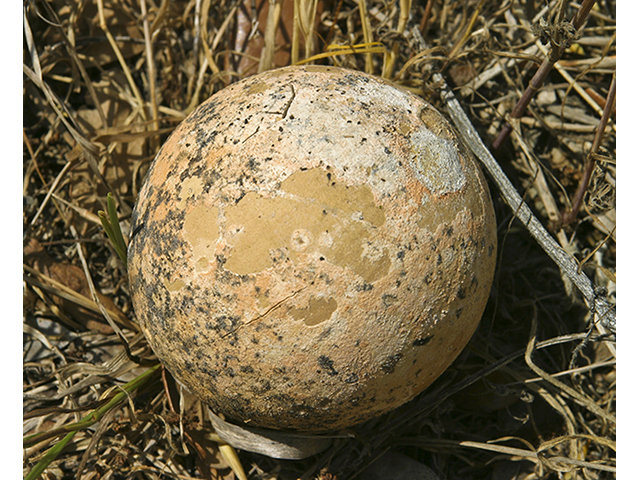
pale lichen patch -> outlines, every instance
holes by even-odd
[[[265,82],[259,81],[254,82],[256,83],[251,84],[249,88],[246,91],[247,94],[252,95],[259,94],[273,87],[271,85]]]
[[[421,228],[427,229],[434,234],[440,225],[450,225],[463,212],[467,212],[472,218],[479,219],[485,217],[485,208],[483,202],[477,201],[476,197],[464,193],[467,188],[481,188],[473,184],[478,180],[470,176],[469,183],[462,191],[452,193],[447,196],[445,201],[432,195],[424,195],[422,204],[417,209],[418,216],[417,225]]]
[[[412,132],[411,140],[413,160],[412,164],[418,177],[433,194],[442,195],[462,190],[467,182],[462,167],[458,150],[454,142],[438,136],[425,128]]]
[[[304,229],[297,229],[292,233],[290,245],[295,251],[302,252],[304,251],[312,244],[313,240],[312,234],[308,230]]]
[[[368,235],[365,229],[359,223],[351,222],[348,226],[341,231],[340,235],[335,238],[331,249],[327,253],[330,261],[337,265],[348,267],[364,279],[368,283],[378,280],[388,273],[391,265],[391,261],[387,251],[373,258],[366,254],[364,240],[368,239]]]
[[[258,307],[261,312],[262,313],[266,312],[268,308],[269,308],[273,305],[269,299],[264,293],[260,293],[257,297],[257,303]]]
[[[210,265],[209,260],[208,258],[203,256],[199,258],[196,262],[196,269],[198,272],[202,272],[208,270]]]
[[[186,206],[186,201],[190,198],[195,198],[199,197],[202,193],[204,187],[202,179],[196,176],[186,178],[181,184],[180,187],[180,192],[178,193],[178,197],[179,201],[177,205],[178,209],[182,209]]]

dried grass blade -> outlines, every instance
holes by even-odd
[[[100,309],[96,303],[91,299],[82,295],[68,287],[47,276],[27,265],[23,264],[23,269],[27,272],[37,277],[40,281],[33,277],[25,275],[23,278],[26,282],[49,292],[59,297],[72,302],[95,313],[101,313]],[[108,310],[109,314],[112,315],[124,326],[135,331],[139,330],[136,325],[129,320],[122,312],[112,310]]]
[[[98,158],[100,150],[96,145],[91,142],[81,133],[81,129],[75,120],[66,103],[60,100],[43,79],[40,63],[33,39],[32,34],[26,13],[26,9],[24,9],[24,21],[23,19],[25,37],[33,68],[23,65],[23,71],[27,76],[43,93],[49,105],[81,148],[85,159],[94,173],[98,178],[109,190],[113,190],[103,175],[98,165]]]
[[[158,113],[158,107],[156,93],[156,73],[155,62],[153,52],[153,42],[147,13],[146,0],[140,0],[140,5],[143,22],[143,31],[145,43],[145,50],[148,76],[149,90],[148,94],[151,101],[153,128],[155,131],[159,130]]]
[[[199,59],[199,52],[201,37],[201,33],[202,29],[201,25],[204,23],[206,24],[207,17],[203,15],[202,0],[195,0],[194,13],[194,22],[193,45],[194,67],[198,67],[197,66]],[[202,18],[206,19],[203,23]],[[146,0],[141,0],[142,2]]]
[[[583,439],[600,444],[616,452],[616,442],[607,438],[597,436],[588,434],[576,434],[574,435],[566,435],[549,440],[541,443],[537,450],[539,453],[555,447],[568,440]]]
[[[100,300],[97,293],[84,253],[81,243],[77,241],[76,245],[79,258],[81,262],[90,291],[93,299],[99,308],[102,314],[116,334],[118,335],[128,353],[130,353],[130,347],[129,342],[119,326],[114,322],[109,313]],[[78,235],[73,225],[70,225],[70,230],[73,236],[78,240]],[[117,222],[117,216],[116,218],[116,224]]]
[[[208,44],[208,36],[207,20],[209,17],[209,12],[211,0],[204,0],[202,7],[202,18],[206,20],[202,22],[202,26],[200,32],[205,58],[208,65],[214,75],[219,74],[220,70],[214,60],[211,49]],[[213,48],[215,49],[217,42],[214,40]],[[223,24],[223,29],[226,29],[225,24]],[[229,17],[224,21],[227,22]]]
[[[162,0],[161,4],[151,25],[151,29],[152,35],[155,35],[160,25],[163,21],[169,6],[170,0]]]
[[[51,186],[48,190],[46,195],[41,204],[38,210],[30,222],[29,227],[32,227],[41,215],[49,200],[52,196],[58,185],[62,179],[66,174],[72,166],[72,162],[67,162],[58,174],[54,180]],[[23,237],[24,239],[29,231],[25,231]]]
[[[541,460],[541,450],[539,449],[535,452],[512,447],[507,447],[486,443],[467,441],[463,441],[458,444],[463,447],[474,448],[512,455],[520,456],[525,459],[533,461],[536,463]],[[611,472],[616,473],[616,468],[612,466],[578,460],[573,458],[569,458],[560,456],[545,458],[545,463],[567,465],[565,466],[587,468],[595,470]]]
[[[41,2],[47,11],[47,12],[55,21],[56,26],[60,32],[62,40],[69,55],[75,64],[82,77],[84,83],[98,113],[103,127],[106,127],[108,123],[97,94],[93,84],[83,64],[78,57],[76,52],[75,45],[68,37],[64,30],[56,13],[48,2]]]
[[[225,443],[221,443],[217,445],[220,451],[220,452],[233,471],[236,476],[241,480],[247,480],[247,477],[237,453],[233,447]]]
[[[400,45],[398,42],[394,42],[392,48],[385,53],[382,75],[383,78],[391,78],[399,51]],[[396,34],[403,35],[407,25],[411,8],[412,0],[400,0],[400,10],[397,27],[396,28]]]
[[[300,65],[324,58],[335,57],[340,55],[378,53],[385,53],[386,51],[385,47],[380,42],[374,42],[370,44],[359,44],[351,46],[334,45],[330,45],[327,47],[327,51],[313,56],[298,62],[296,65]]]
[[[78,331],[82,330],[83,326],[70,318],[50,299],[45,294],[43,290],[47,290],[41,285],[38,285],[33,283],[28,280],[28,277],[25,277],[25,281],[31,284],[34,291],[38,296],[58,319],[68,328],[77,330]]]
[[[574,467],[585,468],[599,471],[616,472],[616,467],[593,462],[589,462],[561,456],[545,457],[541,456],[542,451],[539,449],[534,451],[520,448],[500,445],[489,442],[485,443],[473,441],[467,441],[447,440],[441,439],[435,440],[417,437],[409,438],[397,438],[396,443],[401,445],[416,446],[420,448],[428,449],[432,450],[440,448],[445,448],[449,450],[453,447],[463,447],[488,451],[519,458],[530,461],[537,464],[542,463],[555,470],[559,468]],[[495,442],[508,440],[509,438],[495,440]]]
[[[616,359],[585,366],[551,374],[551,376],[556,378],[567,375],[574,375],[574,374],[586,372],[600,368],[614,366],[615,366],[617,362]],[[541,377],[534,377],[523,380],[522,384],[536,383],[545,379]]]
[[[598,104],[571,75],[560,63],[555,63],[554,67],[565,79],[569,85],[568,90],[574,89],[586,103],[590,105],[592,109],[602,116],[602,109]],[[549,56],[549,49],[542,44],[538,39],[535,44],[542,53]],[[565,93],[565,100],[568,96]]]
[[[102,225],[99,217],[92,212],[86,209],[72,203],[66,200],[58,195],[53,193],[52,197],[57,201],[68,207],[80,215],[80,217],[87,221],[96,225]]]
[[[116,378],[123,373],[139,366],[128,359],[125,352],[122,349],[120,352],[101,365],[84,362],[77,362],[68,364],[58,370],[59,378],[63,381],[69,379],[74,375],[78,374],[88,376],[98,376]],[[59,394],[67,394],[66,389],[58,391]],[[74,385],[68,388],[76,388]]]
[[[302,22],[303,32],[305,36],[305,57],[310,57],[315,47],[314,27],[316,23],[316,17],[318,10],[318,0],[305,0],[301,2],[302,14],[301,18]]]
[[[452,49],[449,54],[449,59],[454,59],[460,50],[466,42],[471,36],[473,29],[483,7],[487,0],[480,0],[476,6],[466,29],[463,35],[455,45]]]
[[[270,70],[274,67],[274,58],[276,46],[276,37],[278,26],[278,24],[281,14],[283,0],[269,0],[269,8],[266,27],[265,25],[264,45],[260,59],[258,70],[259,73]]]
[[[577,403],[590,411],[598,417],[605,420],[615,426],[616,422],[616,418],[599,407],[594,401],[553,377],[535,364],[532,358],[532,354],[535,348],[536,340],[537,320],[537,316],[535,304],[533,304],[534,313],[532,322],[530,338],[526,348],[525,359],[527,364],[535,373],[567,395]]]
[[[364,44],[373,44],[373,39],[371,31],[371,24],[369,18],[366,0],[358,0],[358,6],[360,17],[363,34]],[[371,53],[367,53],[365,56],[365,72],[373,75],[373,58]]]
[[[111,423],[117,410],[113,409],[105,414],[103,418],[102,418],[92,434],[88,445],[76,469],[76,480],[79,480],[83,478],[82,474],[92,453],[102,438],[105,432],[112,426]]]
[[[41,332],[37,329],[23,322],[23,333],[33,336],[36,339],[49,350],[53,352],[58,356],[64,361],[65,359],[64,355],[60,352],[57,346],[51,344],[46,336]]]
[[[24,393],[23,396],[26,399],[49,401],[59,400],[77,393],[89,387],[99,384],[114,380],[121,375],[137,367],[139,364],[129,360],[125,352],[123,351],[108,361],[103,367],[97,368],[95,366],[91,369],[82,367],[76,370],[74,363],[60,371],[64,377],[76,373],[91,374],[81,380],[69,387],[58,391],[54,395],[45,396],[38,393]],[[97,374],[92,374],[90,370],[97,371]],[[134,338],[133,343],[137,340]]]
[[[130,87],[138,104],[137,106],[145,122],[147,119],[144,108],[144,102],[141,94],[134,80],[130,70],[115,39],[109,29],[105,17],[103,0],[97,0],[100,27],[104,32],[106,37],[118,61]]]
[[[294,0],[294,4],[292,32],[291,49],[291,63],[296,64],[299,60],[299,55],[300,33],[301,28],[300,21],[300,13],[301,9],[300,0]]]
[[[91,158],[94,161],[97,169],[97,157],[99,153],[99,149],[93,144],[87,140],[71,122],[73,121],[73,116],[68,110],[65,103],[60,101],[50,88],[36,72],[27,66],[23,64],[23,71],[27,76],[44,94],[48,102],[58,117],[81,147],[87,159]]]

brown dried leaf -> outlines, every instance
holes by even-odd
[[[88,283],[82,268],[67,262],[56,262],[35,238],[27,239],[23,252],[25,262],[48,277],[64,285],[87,298],[92,298]],[[91,330],[95,330],[105,334],[113,333],[111,327],[105,324],[102,316],[88,310],[68,300],[58,297],[54,297],[54,302],[70,316]],[[120,312],[110,298],[98,293],[99,299],[107,310]]]
[[[242,78],[258,72],[258,63],[265,45],[265,33],[269,11],[269,0],[255,0],[255,13],[251,9],[252,0],[244,0],[238,9],[236,15],[236,27],[230,42],[235,52],[242,52],[244,55],[234,55],[230,58],[231,68],[239,73]],[[282,9],[275,39],[274,68],[286,66],[291,63],[291,44],[293,36],[294,8],[294,0],[283,0]],[[317,7],[316,26],[319,22],[320,16],[324,8],[323,4],[320,0]],[[300,35],[300,50],[304,52],[304,36]],[[257,27],[253,33],[254,24],[257,20]]]

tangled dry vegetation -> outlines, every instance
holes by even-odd
[[[391,449],[427,464],[443,479],[615,478],[615,338],[599,323],[590,305],[514,216],[495,185],[491,186],[499,224],[500,252],[494,288],[481,325],[470,345],[445,375],[419,398],[392,413],[361,426],[325,453],[302,461],[278,461],[219,445],[199,403],[180,394],[169,374],[160,368],[141,334],[130,306],[125,266],[105,236],[98,211],[107,209],[107,193],[112,192],[126,238],[130,213],[151,160],[168,133],[197,105],[227,84],[256,72],[313,58],[315,63],[333,64],[385,76],[443,107],[433,74],[441,73],[484,141],[536,216],[594,284],[596,295],[616,304],[615,121],[616,1],[517,0],[216,0],[32,0],[24,2],[24,126],[23,130],[24,318],[23,366],[24,474],[48,479],[149,478],[235,478],[245,474],[252,479],[352,479],[384,451]],[[532,79],[543,81],[520,114],[512,111]],[[581,3],[588,13],[578,33],[571,24]],[[536,74],[547,52],[553,61],[545,79]],[[500,137],[509,117],[513,132]]]

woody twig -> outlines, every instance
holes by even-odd
[[[550,44],[549,53],[534,75],[522,96],[510,114],[508,119],[517,119],[523,116],[530,102],[541,87],[557,61],[561,58],[565,50],[569,46],[584,23],[596,0],[584,0],[573,18],[571,22],[560,21],[560,18],[567,2],[562,1],[557,11],[555,25],[549,25],[542,20],[540,33],[544,40],[548,40]],[[511,123],[507,121],[491,146],[497,150],[511,134],[513,127]]]

